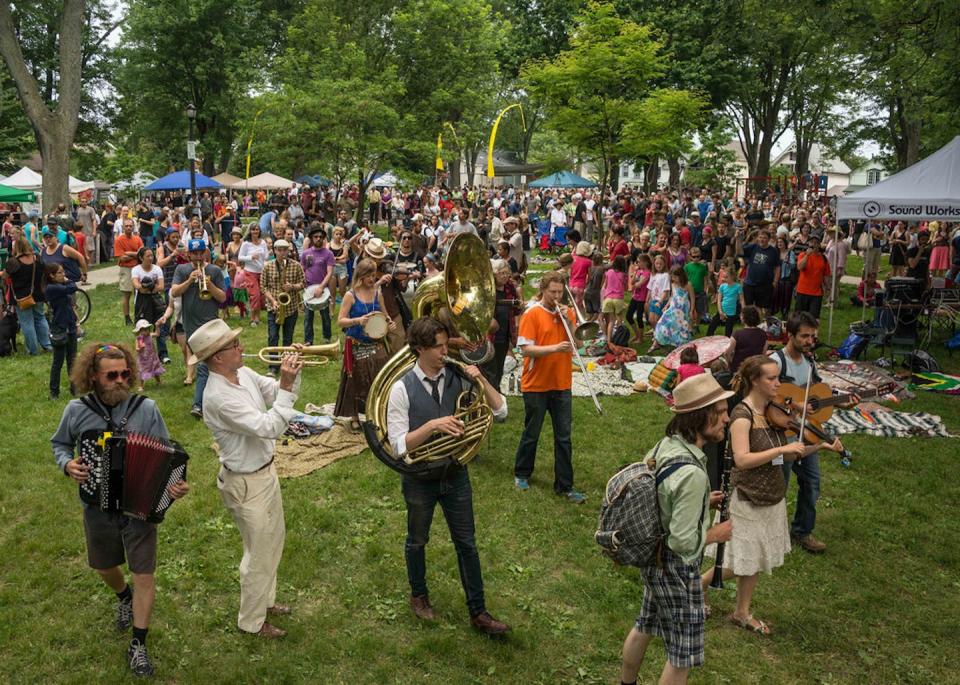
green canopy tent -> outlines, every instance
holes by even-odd
[[[0,184],[0,202],[36,202],[36,194],[32,191],[24,190]]]

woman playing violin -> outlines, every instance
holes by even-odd
[[[764,355],[754,355],[743,362],[733,380],[733,389],[744,397],[730,414],[730,447],[734,462],[732,470],[729,512],[733,525],[733,533],[724,555],[724,576],[737,576],[737,596],[736,609],[729,619],[736,625],[763,635],[769,634],[770,628],[765,622],[754,618],[751,612],[751,601],[761,572],[768,573],[783,564],[784,556],[791,549],[785,502],[786,485],[782,470],[783,462],[801,459],[819,449],[842,450],[841,442],[806,444],[799,442],[789,442],[785,430],[766,418],[769,405],[775,401],[780,387],[779,368],[774,360]],[[707,584],[713,575],[711,570],[702,579]]]

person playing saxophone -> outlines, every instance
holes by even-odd
[[[299,312],[303,310],[302,292],[306,285],[303,268],[296,260],[288,258],[290,244],[285,240],[281,239],[274,242],[273,247],[275,258],[264,265],[261,280],[261,287],[268,306],[268,346],[279,346],[280,333],[282,328],[283,346],[288,347],[292,344]],[[276,375],[279,369],[279,365],[270,365],[269,375]]]

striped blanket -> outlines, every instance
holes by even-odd
[[[887,437],[956,437],[949,432],[939,416],[922,412],[902,412],[880,408],[872,410],[854,408],[849,410],[837,409],[823,428],[828,432],[835,435],[855,433]]]

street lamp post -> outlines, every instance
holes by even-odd
[[[191,213],[192,215],[197,202],[196,191],[196,159],[195,144],[193,140],[194,133],[193,128],[196,115],[196,106],[191,102],[186,109],[186,113],[189,123],[188,157],[190,162],[190,179],[191,201]]]

